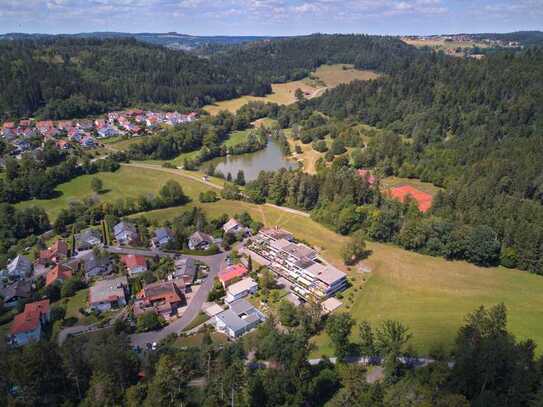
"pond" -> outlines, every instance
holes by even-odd
[[[231,173],[234,179],[239,170],[243,170],[246,181],[251,181],[256,179],[261,171],[274,171],[283,168],[290,169],[294,169],[298,168],[298,162],[285,158],[281,150],[279,145],[275,140],[270,138],[266,147],[262,150],[252,153],[222,157],[218,157],[203,164],[201,168],[206,168],[211,164],[215,165],[217,171],[221,171],[226,177],[228,173]]]

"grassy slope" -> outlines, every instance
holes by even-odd
[[[292,153],[292,157],[298,161],[301,161],[303,166],[304,172],[311,174],[316,174],[316,163],[318,159],[324,156],[324,153],[320,153],[313,149],[310,143],[304,144],[300,141],[294,141],[292,138],[288,138],[289,144],[291,148]],[[299,154],[295,152],[295,148],[296,144],[300,146],[303,152]]]
[[[348,83],[354,80],[369,80],[378,78],[380,76],[376,72],[365,70],[354,69],[352,65],[342,64],[335,65],[323,65],[318,68],[313,75],[325,83],[327,87],[335,87],[341,84]]]
[[[281,104],[289,104],[294,102],[295,100],[294,94],[296,89],[300,88],[302,91],[312,93],[316,91],[316,88],[308,84],[303,80],[302,80],[279,84],[272,84],[272,93],[264,97],[247,96],[243,96],[235,99],[218,102],[212,105],[208,105],[203,108],[213,116],[222,110],[227,110],[234,113],[242,106],[252,101],[271,102]]]
[[[227,147],[232,147],[245,142],[247,139],[251,130],[246,130],[242,131],[235,131],[231,133],[229,137],[223,144]]]
[[[374,269],[366,284],[362,284],[362,275],[352,269],[349,274],[355,278],[356,292],[353,287],[346,293],[344,310],[350,311],[358,322],[363,319],[374,321],[386,319],[399,319],[408,325],[414,334],[413,345],[422,353],[427,353],[435,342],[450,345],[464,315],[482,304],[490,305],[503,302],[509,307],[509,326],[516,335],[522,338],[530,337],[543,346],[543,297],[543,278],[523,272],[501,268],[481,268],[462,262],[451,262],[406,251],[394,246],[370,243],[369,248],[374,252],[366,262]],[[233,201],[220,201],[215,203],[201,204],[196,200],[199,191],[211,189],[199,182],[170,173],[165,170],[123,168],[118,174],[106,174],[105,186],[113,190],[104,196],[119,196],[126,190],[133,194],[149,191],[155,191],[168,179],[176,179],[194,200],[187,206],[154,211],[144,214],[149,218],[161,221],[172,218],[196,204],[213,217],[224,213],[233,214],[246,210],[256,219],[268,226],[278,225],[291,231],[294,235],[319,249],[327,260],[341,267],[340,250],[347,238],[340,236],[308,218],[279,210],[272,207]],[[329,340],[323,335],[315,340],[319,348],[314,354],[330,353]],[[90,194],[90,180],[82,184],[78,179],[67,183],[78,185],[77,193],[82,197]],[[48,211],[58,211],[60,203],[56,200],[55,206],[48,202]],[[64,191],[70,190],[74,186],[65,184]],[[119,177],[114,186],[111,179]]]
[[[264,97],[245,96],[230,100],[218,102],[212,105],[205,106],[204,109],[213,116],[222,110],[227,110],[234,113],[242,106],[251,101],[256,101],[269,102],[281,104],[290,104],[295,102],[295,90],[299,88],[303,91],[311,95],[307,97],[312,97],[320,95],[325,89],[337,86],[343,83],[348,83],[354,80],[367,80],[379,77],[376,73],[369,71],[365,71],[353,69],[351,65],[336,64],[338,65],[324,65],[318,68],[312,75],[317,81],[306,79],[279,84],[272,84],[272,93]],[[318,85],[320,81],[324,82],[326,86]]]
[[[37,206],[43,207],[48,213],[51,219],[54,220],[62,208],[66,208],[70,201],[83,199],[94,194],[90,186],[92,178],[96,176],[102,180],[105,192],[100,195],[100,199],[104,201],[112,202],[120,198],[125,198],[129,197],[136,198],[142,194],[151,193],[157,193],[161,186],[165,184],[169,179],[177,179],[179,182],[185,179],[178,176],[146,169],[137,169],[122,167],[121,169],[113,173],[108,172],[82,176],[65,183],[58,186],[57,191],[62,194],[57,198],[49,200],[34,200],[22,202],[16,205],[20,207]],[[201,192],[210,189],[202,184],[193,182],[183,185],[185,193],[191,196],[197,196]]]

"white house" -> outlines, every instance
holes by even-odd
[[[232,218],[230,220],[223,225],[223,229],[224,233],[229,234],[227,233],[235,234],[239,232],[244,229],[242,224],[239,223],[236,219]]]
[[[229,309],[226,310],[214,316],[212,322],[217,331],[224,333],[233,339],[239,337],[254,328],[263,321],[265,320],[265,316],[253,306],[243,299],[231,302]]]
[[[32,263],[27,257],[19,255],[15,258],[7,265],[6,270],[2,274],[7,277],[14,279],[18,279],[23,278],[30,275],[32,270]]]
[[[258,284],[251,278],[249,277],[241,280],[229,286],[226,293],[225,302],[229,304],[245,297],[252,294],[255,294],[258,288]]]
[[[122,221],[114,226],[114,234],[115,238],[119,244],[131,244],[137,241],[139,237],[138,233],[135,226],[127,222]]]

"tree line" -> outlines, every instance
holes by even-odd
[[[451,354],[437,347],[432,353],[433,362],[424,367],[414,367],[415,354],[409,346],[413,333],[399,321],[385,321],[375,326],[364,321],[359,324],[356,345],[349,336],[354,324],[347,314],[335,314],[323,320],[318,310],[308,306],[296,308],[289,313],[292,322],[278,330],[277,321],[270,317],[252,336],[233,343],[220,344],[206,328],[199,335],[195,345],[182,348],[174,334],[161,342],[156,351],[137,354],[131,347],[126,332],[131,330],[130,323],[121,320],[116,321],[113,328],[92,334],[68,338],[60,348],[55,341],[43,341],[16,349],[0,348],[0,403],[6,405],[43,406],[47,405],[86,406],[226,406],[315,406],[406,407],[411,406],[462,407],[475,406],[536,407],[543,401],[543,363],[534,355],[535,345],[531,340],[517,341],[506,328],[507,316],[505,307],[498,305],[489,309],[481,307],[467,316],[455,339]],[[323,328],[331,335],[338,361],[333,365],[326,357],[313,366],[308,360],[312,347],[309,339],[311,334]],[[382,380],[368,383],[369,369],[363,365],[345,363],[345,349],[357,348],[358,355],[369,355],[376,361],[383,360],[384,374]]]

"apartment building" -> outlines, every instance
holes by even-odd
[[[293,235],[286,231],[279,229],[263,229],[252,239],[249,249],[270,262],[269,268],[292,284],[291,291],[298,296],[305,300],[319,300],[327,298],[344,289],[347,284],[346,274],[328,264],[324,264],[318,260],[318,252],[306,245],[295,241]]]

